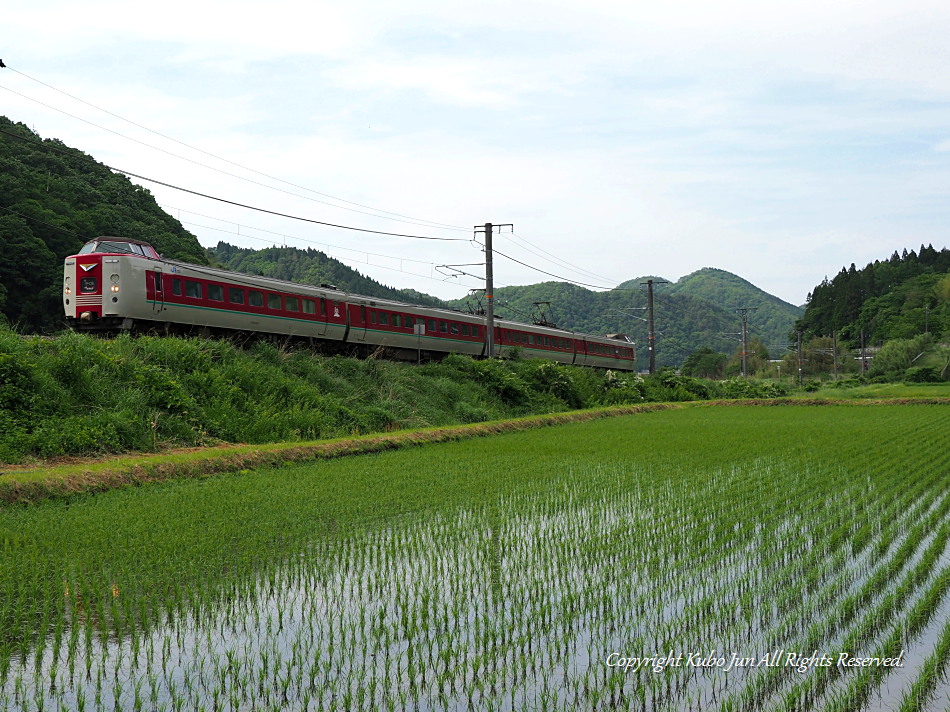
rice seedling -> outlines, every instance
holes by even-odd
[[[750,710],[873,709],[873,699],[909,649],[922,662],[914,675],[895,676],[905,709],[923,709],[932,700],[947,664],[950,634],[923,639],[947,603],[950,584],[950,455],[938,443],[950,420],[950,410],[938,405],[673,411],[294,467],[250,472],[240,477],[188,481],[0,511],[0,529],[21,532],[15,548],[0,549],[0,710],[101,709],[539,709]]]

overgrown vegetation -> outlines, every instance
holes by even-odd
[[[537,359],[475,360],[457,355],[419,367],[385,360],[318,356],[309,350],[259,341],[243,349],[222,340],[122,336],[108,341],[70,332],[53,339],[23,336],[0,326],[0,462],[19,462],[25,458],[138,451],[229,442],[256,443],[309,440],[399,429],[467,423],[600,406],[720,398],[784,396],[785,388],[765,382],[731,380],[719,383],[679,375],[665,368],[652,377],[560,365]]]
[[[212,444],[222,441],[255,443],[306,440],[415,427],[467,423],[610,404],[643,402],[647,391],[637,377],[562,366],[538,360],[476,361],[456,355],[421,367],[384,360],[318,356],[305,348],[283,347],[260,341],[243,350],[226,341],[149,337],[102,340],[70,332],[54,339],[24,337],[0,326],[0,461],[16,462],[30,456],[43,457]]]

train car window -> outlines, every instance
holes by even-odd
[[[405,316],[404,319],[404,327],[409,328],[414,328],[415,322],[414,318],[411,316]]]
[[[267,305],[269,309],[276,310],[281,310],[281,299],[280,295],[269,293],[267,295]]]
[[[208,299],[215,301],[223,301],[224,299],[223,287],[221,285],[213,284],[208,284]]]
[[[264,302],[263,301],[263,293],[256,291],[248,291],[248,305],[256,307],[262,307]]]
[[[304,313],[312,315],[316,315],[316,305],[314,301],[310,300],[304,300],[303,303],[304,309]]]
[[[439,321],[439,332],[442,333],[447,333],[448,329],[447,327],[447,323],[444,321]]]
[[[469,336],[470,334],[469,325],[467,324],[462,324],[461,327],[461,334],[465,336]]]
[[[450,333],[456,335],[460,334],[459,333],[459,325],[456,323],[451,323],[450,326]]]
[[[182,296],[182,287],[181,280],[173,277],[172,282],[172,287],[173,295],[178,296]]]
[[[427,323],[427,331],[435,333],[437,329],[437,324],[436,320],[429,319]]]
[[[299,311],[299,301],[297,297],[285,297],[285,310],[295,312]]]
[[[378,313],[379,325],[389,325],[389,314],[382,311]]]
[[[229,301],[233,304],[244,304],[244,291],[241,289],[229,288]]]
[[[477,325],[472,325],[471,330],[471,335],[474,337],[479,337],[480,335],[480,327]]]
[[[397,314],[393,314],[392,317],[392,326],[397,327],[401,327],[402,323],[401,319],[401,315]]]
[[[202,285],[197,282],[186,280],[185,286],[186,296],[190,298],[201,299],[202,297]]]

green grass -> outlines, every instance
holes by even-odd
[[[622,671],[605,664],[609,655],[737,653],[759,659],[775,650],[872,655],[920,645],[915,635],[947,600],[950,530],[950,455],[945,446],[950,409],[943,405],[767,408],[684,408],[354,457],[0,509],[0,710],[77,709],[81,697],[87,709],[408,709],[830,709],[864,699],[887,680],[887,670],[750,666],[737,669],[671,667]],[[922,655],[929,667],[909,676],[907,694],[924,706],[934,673],[945,661],[945,641]]]

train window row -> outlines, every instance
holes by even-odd
[[[425,324],[427,333],[434,333],[457,335],[476,338],[480,336],[480,329],[478,325],[472,324],[432,319],[424,319],[410,315],[378,310],[369,310],[368,316],[370,324],[375,325],[409,329],[413,329],[417,323]],[[365,324],[367,316],[365,307],[361,307],[361,314]]]
[[[539,335],[504,329],[501,334],[501,339],[503,343],[523,344],[528,345],[542,346],[550,348],[570,349],[574,346],[572,340],[567,338],[553,337],[545,335]]]
[[[610,356],[619,356],[626,359],[634,359],[633,350],[625,347],[623,348],[596,343],[588,342],[587,347],[588,354],[596,354]]]
[[[190,299],[203,300],[206,293],[208,301],[217,302],[225,302],[237,306],[247,305],[253,307],[264,308],[266,299],[266,307],[271,310],[293,312],[316,316],[318,312],[321,317],[327,316],[327,305],[325,299],[308,299],[297,296],[285,296],[273,293],[228,286],[210,282],[206,283],[187,279],[171,278],[172,295],[183,296]]]

